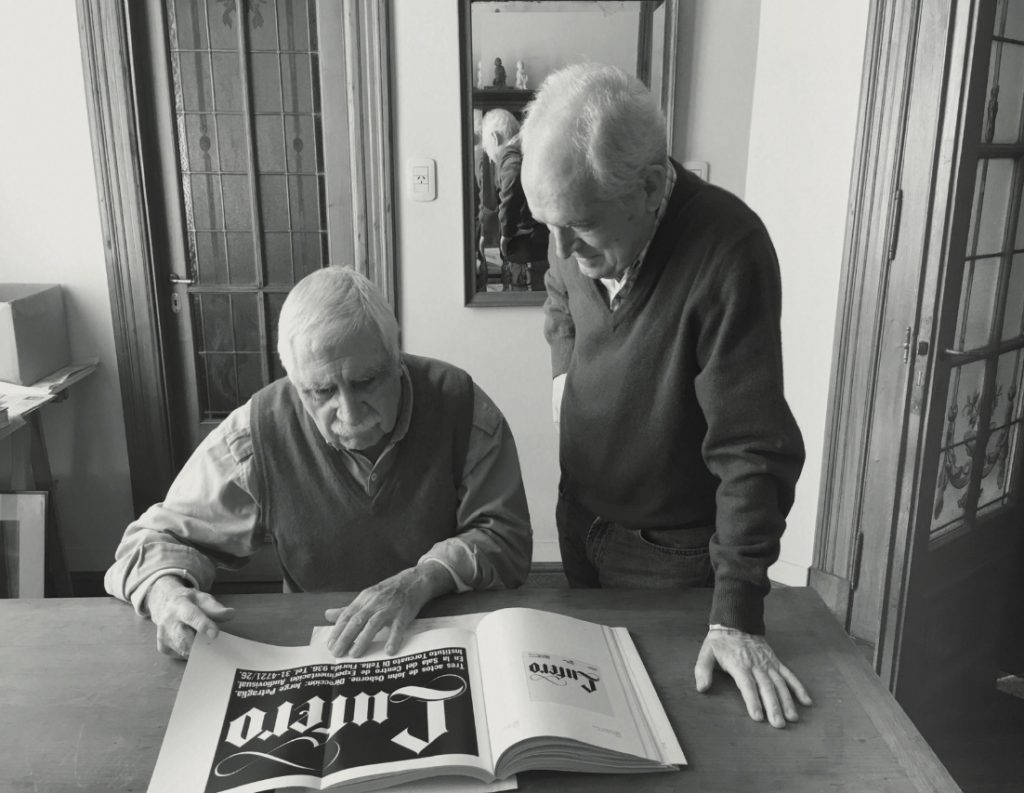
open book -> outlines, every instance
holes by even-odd
[[[245,640],[222,632],[214,641],[198,636],[185,671],[149,788],[150,792],[253,793],[277,787],[341,788],[352,791],[369,791],[436,777],[459,775],[490,783],[530,769],[623,773],[674,770],[686,761],[628,631],[533,609],[511,608],[487,614],[429,620],[430,628],[411,635],[397,656],[376,652],[357,659],[335,658],[317,641],[307,647],[282,647]]]

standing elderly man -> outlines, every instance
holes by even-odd
[[[156,622],[159,650],[186,657],[197,632],[212,636],[232,613],[208,593],[217,567],[240,568],[264,542],[272,542],[282,569],[286,591],[362,590],[349,606],[325,612],[334,625],[327,644],[336,655],[361,655],[379,630],[387,629],[387,652],[396,652],[409,623],[429,600],[449,591],[521,585],[528,571],[533,543],[515,443],[504,417],[466,372],[441,361],[400,353],[395,316],[369,281],[349,268],[328,267],[305,277],[288,295],[280,313],[278,351],[288,376],[268,385],[228,416],[199,446],[172,484],[165,500],[149,509],[128,527],[105,579],[106,590]]]
[[[692,176],[668,158],[664,118],[654,98],[639,81],[612,67],[576,64],[549,76],[541,87],[521,131],[523,186],[535,218],[548,225],[559,257],[548,272],[545,327],[554,373],[553,407],[560,430],[561,479],[556,519],[564,568],[572,586],[639,587],[714,586],[709,630],[695,665],[696,689],[708,690],[716,663],[734,678],[751,717],[781,727],[799,717],[792,696],[807,706],[811,700],[797,677],[779,661],[764,637],[763,600],[770,588],[766,570],[775,559],[804,458],[802,438],[784,398],[780,332],[781,292],[778,264],[769,237],[758,217],[737,198]]]

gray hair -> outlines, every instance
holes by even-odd
[[[641,81],[616,67],[597,64],[574,64],[553,73],[543,81],[535,98],[527,108],[527,116],[519,134],[524,158],[529,158],[532,145],[556,124],[563,131],[579,154],[585,175],[592,179],[602,199],[615,199],[641,184],[647,166],[665,164],[668,154],[666,123],[658,102]]]
[[[520,123],[510,111],[502,108],[495,108],[484,114],[481,126],[481,141],[492,132],[498,132],[506,144],[520,132]]]
[[[278,353],[286,371],[292,371],[294,345],[298,339],[316,336],[321,343],[326,344],[346,338],[368,327],[378,335],[393,364],[397,367],[400,357],[398,323],[391,309],[372,282],[349,266],[330,266],[314,272],[300,280],[289,293],[282,306],[278,324]]]

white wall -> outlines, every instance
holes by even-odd
[[[807,459],[783,541],[781,561],[772,569],[773,577],[786,583],[803,584],[812,559],[822,461],[829,380],[867,23],[868,1],[825,3],[814,0],[762,3],[745,198],[764,220],[778,252],[783,282],[783,347],[787,397],[804,435]]]
[[[0,281],[61,283],[63,287],[73,358],[100,357],[100,367],[94,375],[69,389],[69,400],[42,408],[43,426],[53,474],[57,480],[57,512],[71,570],[103,570],[111,563],[113,548],[132,515],[128,465],[102,237],[100,227],[76,15],[74,0],[28,3],[17,0],[0,0],[0,46],[4,67],[0,71],[0,96],[4,99],[0,127],[0,151],[5,152],[0,188]]]

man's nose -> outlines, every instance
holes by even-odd
[[[361,412],[360,401],[358,398],[350,389],[339,387],[336,392],[334,409],[337,417],[340,421],[347,423],[358,420]]]
[[[567,227],[551,226],[549,229],[554,237],[556,254],[563,259],[568,259],[575,247],[576,241],[576,236],[572,229]]]

